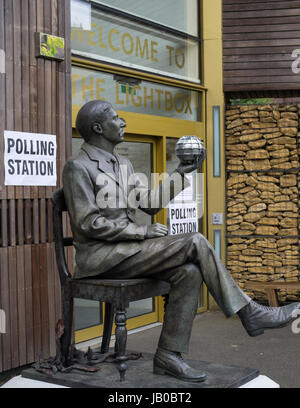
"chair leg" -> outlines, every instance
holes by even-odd
[[[126,352],[127,334],[126,322],[127,320],[126,311],[123,309],[117,309],[115,317],[115,322],[116,326],[115,335],[116,338],[115,343],[115,349],[116,359],[119,365],[118,368],[120,375],[120,381],[124,381],[125,377],[125,373],[127,369],[127,365],[126,362],[127,358],[125,352]]]
[[[102,340],[101,347],[101,354],[106,354],[109,350],[109,345],[110,343],[113,324],[114,310],[113,306],[109,303],[105,303],[105,314],[104,327]]]
[[[267,288],[266,291],[267,296],[269,304],[272,307],[278,307],[279,305],[277,294],[275,289],[271,289]]]
[[[62,317],[64,328],[64,332],[61,338],[61,350],[62,362],[64,366],[68,363],[70,356],[70,349],[72,337],[73,314],[73,298],[69,294],[63,293],[62,298]]]

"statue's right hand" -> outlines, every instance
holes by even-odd
[[[168,229],[166,226],[159,223],[155,223],[148,226],[147,227],[147,232],[145,237],[148,238],[162,237],[167,235],[168,233]]]

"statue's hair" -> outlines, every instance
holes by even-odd
[[[82,137],[86,141],[88,141],[92,133],[92,126],[96,121],[101,123],[105,118],[106,114],[112,107],[111,103],[100,100],[94,100],[88,102],[82,106],[77,115],[76,122],[76,128],[78,132]]]

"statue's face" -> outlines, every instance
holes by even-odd
[[[122,142],[124,139],[125,130],[123,129],[126,127],[126,123],[124,119],[120,118],[117,113],[113,108],[110,108],[106,115],[105,119],[102,122],[102,137],[106,138],[108,141],[115,145]]]

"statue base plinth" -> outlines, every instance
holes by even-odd
[[[69,373],[58,372],[54,375],[39,372],[33,368],[22,371],[22,377],[26,378],[74,388],[112,388],[116,389],[135,388],[216,388],[238,388],[259,376],[259,370],[250,368],[235,366],[227,366],[220,364],[202,361],[186,360],[190,366],[205,373],[207,377],[206,381],[199,383],[195,383],[182,381],[170,376],[153,374],[153,354],[147,353],[143,353],[141,358],[137,360],[129,361],[125,379],[121,383],[119,373],[115,364],[103,362],[100,366],[100,370],[92,373],[79,371],[74,369]]]

